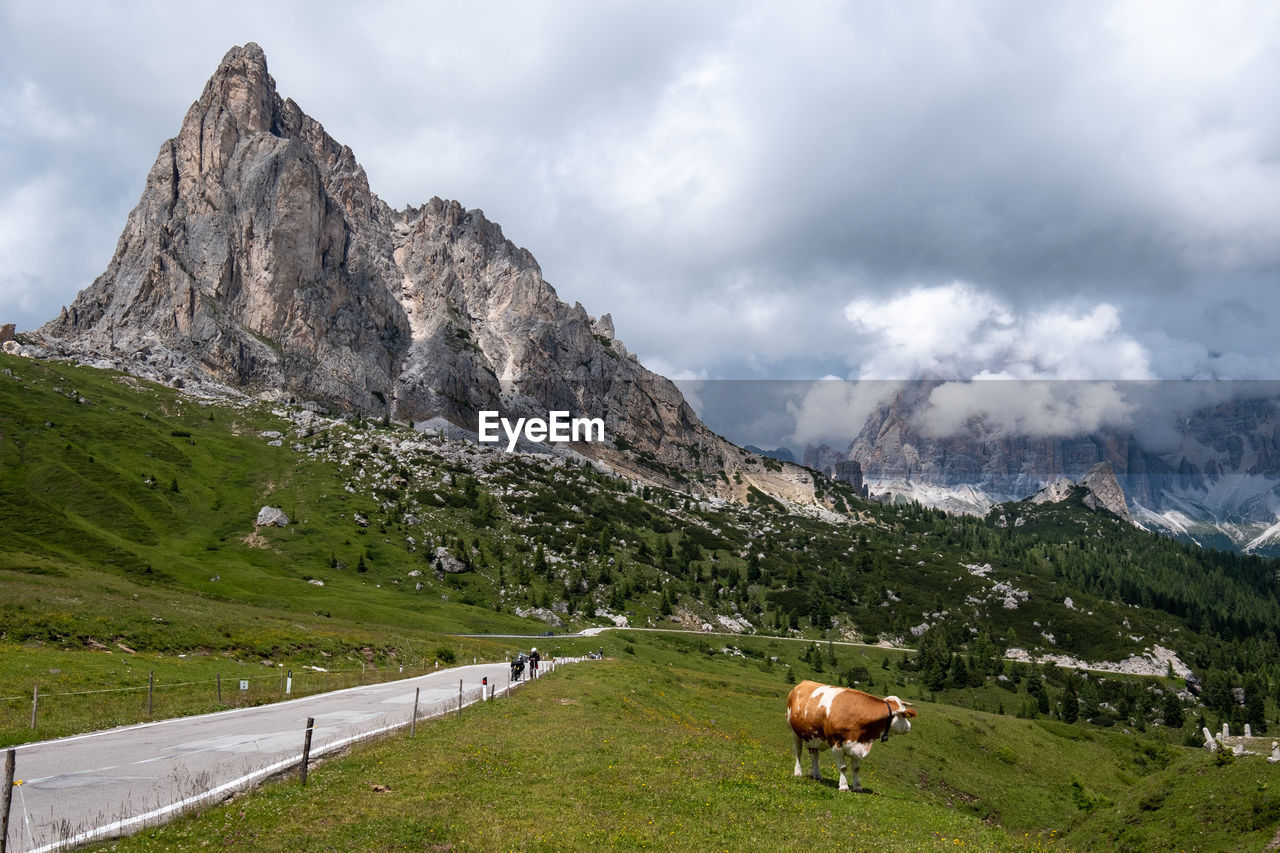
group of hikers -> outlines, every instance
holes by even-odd
[[[536,647],[533,647],[529,654],[521,653],[514,658],[511,663],[511,680],[516,681],[520,680],[527,662],[530,667],[530,678],[536,678],[540,656]]]

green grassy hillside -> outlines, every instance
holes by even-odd
[[[259,403],[198,403],[168,389],[107,372],[5,357],[0,383],[0,525],[5,538],[0,565],[6,595],[0,607],[0,627],[11,640],[64,642],[122,639],[139,650],[244,649],[267,657],[306,648],[334,651],[356,638],[385,650],[416,631],[527,629],[525,621],[447,600],[431,577],[432,592],[416,589],[407,572],[425,567],[401,537],[358,526],[351,518],[376,507],[376,497],[345,492],[334,466],[273,445],[261,433],[288,430],[292,425]],[[282,507],[294,522],[284,528],[254,528],[258,509],[265,505]],[[359,440],[376,441],[377,431],[370,429]]]
[[[1197,550],[1123,525],[1076,502],[1002,507],[1004,519],[956,519],[921,508],[859,502],[842,483],[819,481],[822,512],[758,498],[741,507],[629,481],[574,458],[501,454],[434,434],[246,400],[204,401],[108,371],[6,357],[0,359],[0,742],[10,743],[135,721],[145,716],[143,688],[155,674],[155,717],[280,698],[287,669],[305,693],[474,656],[498,660],[524,640],[460,639],[452,634],[556,632],[624,620],[632,628],[693,629],[685,635],[626,630],[591,640],[555,636],[537,644],[568,655],[604,644],[616,662],[565,673],[563,698],[531,690],[530,704],[480,710],[495,724],[439,730],[454,747],[426,762],[402,743],[377,747],[402,782],[366,805],[362,782],[343,789],[362,804],[348,821],[315,799],[316,846],[440,844],[488,849],[463,837],[465,827],[507,824],[508,801],[533,798],[512,847],[662,846],[683,837],[686,849],[751,849],[756,837],[783,849],[820,838],[854,842],[875,831],[903,850],[962,844],[984,848],[1228,849],[1235,838],[1265,843],[1276,824],[1267,766],[1251,759],[1220,767],[1197,748],[1199,726],[1274,727],[1280,670],[1275,561]],[[827,786],[792,781],[779,699],[801,677],[848,684],[921,702],[921,736],[877,747],[863,780],[878,796],[840,798]],[[1196,670],[1198,695],[1179,677],[1088,673],[1004,659],[1010,647],[1111,662],[1164,644]],[[224,815],[231,837],[285,847],[288,830],[246,804],[244,816]],[[254,526],[261,506],[281,507],[292,521],[284,528]],[[250,692],[217,699],[216,680],[251,680]],[[451,794],[445,780],[456,776],[478,787],[479,799]],[[566,790],[554,769],[570,768],[588,781]],[[38,727],[28,726],[32,689],[42,691]],[[284,788],[261,802],[299,802]],[[703,626],[754,636],[709,636]],[[847,644],[882,641],[898,650]]]

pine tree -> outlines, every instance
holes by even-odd
[[[1185,719],[1182,703],[1175,691],[1166,690],[1162,704],[1162,714],[1165,726],[1176,729],[1180,728],[1184,725]]]
[[[1079,717],[1079,701],[1078,696],[1073,686],[1069,685],[1063,696],[1060,705],[1060,719],[1066,723],[1074,723]]]

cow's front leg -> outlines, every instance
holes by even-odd
[[[860,763],[870,751],[871,743],[864,743],[858,742],[845,744],[843,748],[836,749],[837,761],[840,765],[841,774],[840,781],[840,791],[862,792],[859,777]],[[846,779],[845,766],[842,761],[848,756],[849,771]]]
[[[811,778],[817,780],[821,780],[821,776],[819,764],[819,749],[815,747],[810,747],[809,751],[811,759]]]

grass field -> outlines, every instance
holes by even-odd
[[[133,851],[217,848],[253,850],[810,850],[819,845],[851,850],[1260,850],[1274,832],[1280,796],[1259,780],[1273,773],[1260,758],[1219,767],[1205,754],[1116,733],[922,703],[913,733],[877,745],[863,766],[862,785],[875,793],[856,795],[836,791],[832,762],[824,755],[822,783],[796,778],[782,709],[789,686],[778,671],[753,660],[680,651],[660,637],[610,641],[631,649],[607,660],[565,667],[510,699],[421,726],[414,740],[398,735],[314,768],[305,790],[290,778],[196,816],[100,848]]]

